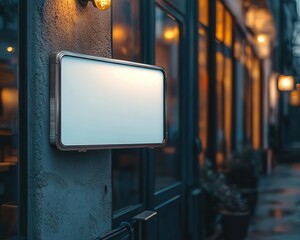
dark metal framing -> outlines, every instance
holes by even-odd
[[[235,126],[236,126],[237,120],[237,107],[235,103],[236,103],[237,99],[237,84],[236,84],[238,80],[236,76],[237,64],[238,60],[233,56],[233,84],[232,88],[233,96],[233,104],[232,109],[233,113],[232,120],[232,125]],[[233,128],[232,131],[232,139],[231,137],[232,145],[232,151],[236,151],[237,149],[236,133],[237,134],[236,128]],[[233,27],[233,43],[237,37],[238,33],[235,31],[239,31],[240,30],[236,27]],[[235,51],[234,49],[234,45],[233,47],[233,51]]]
[[[199,51],[198,28],[198,7],[199,1],[188,1],[187,12],[187,42],[188,47],[186,59],[188,60],[188,94],[187,98],[188,106],[188,126],[190,126],[188,138],[187,149],[188,162],[187,171],[187,183],[189,188],[189,192],[192,192],[193,187],[198,187],[198,179],[199,175],[198,170],[198,157],[202,148],[197,144],[201,144],[198,134],[198,119],[199,113],[198,104],[199,100],[198,91],[198,55]]]
[[[199,61],[198,57],[199,51],[199,37],[198,30],[200,26],[205,29],[206,33],[208,32],[208,28],[199,22],[198,18],[199,14],[198,8],[199,0],[196,4],[192,1],[195,4],[191,4],[190,8],[189,8],[192,14],[192,19],[189,21],[192,21],[190,28],[192,34],[189,43],[194,45],[190,50],[190,55],[193,56],[192,62],[192,66],[189,71],[193,74],[190,78],[192,81],[192,99],[189,100],[193,105],[193,141],[194,139],[193,146],[193,158],[194,178],[194,183],[197,187],[198,183],[197,179],[199,176],[199,172],[198,167],[199,169],[198,158],[199,154],[203,151],[202,147],[202,143],[199,137],[199,129],[198,125],[199,117],[199,76],[198,69]],[[207,43],[208,45],[208,40]]]
[[[141,21],[142,30],[142,45],[143,61],[151,64],[155,64],[155,19],[156,21],[155,14],[155,0],[141,0],[142,4],[142,8],[141,10],[143,14]],[[153,159],[153,155],[155,150],[147,150],[145,154],[146,164],[144,165],[145,169],[144,170],[146,174],[145,184],[146,186],[146,209],[154,209],[155,201],[153,196],[155,189],[155,175],[154,177],[155,169],[155,160]]]
[[[18,38],[19,40],[18,44],[19,46],[19,72],[18,76],[19,82],[19,143],[19,157],[18,162],[19,166],[18,170],[19,180],[19,190],[18,188],[19,196],[19,221],[18,234],[20,238],[27,237],[28,226],[27,217],[27,203],[28,195],[27,191],[28,185],[28,176],[27,153],[27,133],[28,129],[27,120],[27,85],[28,81],[27,76],[28,76],[27,71],[27,33],[28,29],[27,18],[28,1],[24,0],[19,0],[19,24],[18,28],[19,34]]]
[[[194,159],[186,159],[187,146],[189,137],[182,134],[185,132],[190,132],[191,125],[185,129],[182,128],[190,124],[185,124],[189,119],[184,117],[190,112],[185,107],[188,100],[185,94],[189,88],[188,82],[192,74],[188,74],[185,61],[183,61],[188,55],[184,48],[188,40],[186,39],[187,32],[185,18],[184,18],[180,9],[176,9],[170,1],[159,0],[155,1],[141,0],[141,12],[142,12],[140,25],[141,29],[142,57],[142,62],[150,64],[155,64],[155,7],[156,5],[175,19],[177,20],[180,29],[179,54],[179,65],[181,68],[181,72],[179,76],[180,120],[180,142],[181,150],[179,154],[180,160],[180,166],[179,170],[181,179],[177,182],[159,191],[155,192],[155,167],[154,150],[143,150],[143,158],[141,162],[141,168],[142,172],[147,174],[141,174],[142,188],[142,194],[143,200],[141,204],[130,206],[122,211],[116,211],[113,218],[113,227],[117,227],[121,221],[127,221],[133,217],[137,213],[147,209],[155,209],[159,211],[159,208],[169,205],[168,202],[172,199],[172,205],[176,202],[182,206],[186,206],[185,201],[185,193],[183,185],[187,180],[187,161],[191,161]],[[186,218],[185,212],[181,215]],[[182,219],[182,223],[187,222]]]
[[[168,211],[172,211],[171,206],[179,204],[181,207],[181,214],[182,218],[181,220],[183,233],[186,237],[188,228],[187,224],[188,220],[187,211],[187,202],[188,180],[189,162],[193,160],[188,153],[188,142],[190,138],[191,131],[188,123],[190,118],[189,117],[190,108],[185,108],[188,104],[188,98],[187,94],[189,90],[190,75],[188,74],[187,67],[189,61],[183,61],[183,59],[189,59],[188,53],[186,48],[188,47],[187,41],[189,40],[187,28],[188,19],[185,17],[187,13],[182,14],[182,9],[177,9],[169,2],[161,0],[157,0],[155,4],[178,22],[180,31],[179,44],[179,65],[180,69],[179,82],[179,102],[180,124],[179,142],[180,146],[179,157],[179,162],[180,180],[172,185],[157,192],[153,192],[154,196],[154,209],[158,210],[162,208],[168,209]],[[155,176],[154,176],[153,183],[155,183]]]
[[[185,149],[186,136],[183,135],[184,129],[183,130],[184,125],[184,106],[186,106],[185,102],[185,98],[184,94],[186,90],[186,86],[182,83],[184,83],[183,79],[185,79],[185,67],[182,60],[185,56],[183,48],[186,40],[184,38],[186,29],[185,28],[184,19],[179,12],[168,4],[161,0],[157,0],[156,3],[158,7],[159,7],[169,15],[173,17],[178,22],[180,31],[179,44],[179,65],[182,71],[180,72],[179,79],[179,101],[180,123],[180,140],[181,151],[179,152],[180,162],[181,167],[182,165],[180,176],[182,179],[170,186],[162,190],[157,192],[152,192],[155,196],[155,205],[157,205],[164,201],[164,195],[174,195],[176,191],[178,195],[181,193],[182,185],[182,181],[185,181],[186,174],[185,173],[184,155]],[[156,181],[153,179],[153,183]],[[154,51],[155,47],[153,50]]]
[[[208,25],[204,25],[204,24],[200,22],[198,16],[200,16],[200,13],[198,12],[199,6],[198,7],[199,1],[196,2],[198,3],[194,7],[195,14],[194,19],[196,27],[192,30],[194,34],[194,37],[195,51],[198,55],[194,54],[194,60],[195,64],[194,71],[194,76],[196,76],[194,80],[194,92],[193,90],[194,98],[194,134],[194,159],[195,175],[199,177],[199,173],[198,170],[199,166],[198,159],[197,159],[200,153],[204,150],[202,144],[201,140],[199,137],[199,129],[198,125],[199,117],[199,90],[198,92],[199,84],[199,79],[198,66],[199,62],[198,58],[199,48],[199,38],[198,29],[200,28],[204,29],[206,34],[207,45],[208,47],[211,43],[209,41],[209,29],[210,24],[208,21]],[[206,59],[207,64],[208,82],[209,83],[211,79],[210,80],[211,77],[209,73],[209,52],[206,53],[208,53]],[[207,97],[207,121],[209,124],[209,115],[208,117],[210,106],[209,97]],[[205,149],[205,158],[207,155],[207,149]],[[208,141],[208,133],[206,137],[207,143]],[[197,181],[196,184],[198,184]]]
[[[115,220],[128,219],[136,209],[157,209],[159,212],[159,207],[164,206],[171,200],[180,201],[180,204],[184,204],[184,209],[188,209],[187,203],[189,194],[198,184],[197,179],[198,175],[196,153],[194,140],[198,138],[197,126],[198,120],[197,98],[198,74],[198,30],[199,24],[204,27],[207,33],[208,53],[207,65],[208,65],[209,84],[208,97],[208,138],[207,155],[214,163],[216,150],[216,119],[217,115],[216,100],[217,96],[216,89],[216,53],[218,44],[215,36],[216,0],[209,0],[209,26],[203,26],[198,20],[198,9],[196,1],[186,1],[186,11],[184,14],[181,9],[176,9],[171,0],[159,0],[153,1],[141,0],[141,10],[142,14],[140,23],[142,36],[141,35],[143,53],[142,58],[143,62],[151,64],[155,64],[155,3],[178,21],[180,28],[180,44],[179,63],[182,68],[182,72],[180,76],[180,125],[181,129],[180,138],[180,146],[183,148],[180,154],[181,172],[181,180],[170,186],[160,191],[155,192],[155,160],[151,149],[145,152],[146,156],[142,164],[143,171],[147,172],[146,176],[143,176],[143,183],[144,189],[143,193],[147,192],[146,200],[140,205],[130,209],[126,212],[120,212]],[[232,64],[233,78],[234,80],[234,60],[232,51],[233,47],[229,48],[220,43],[223,54],[233,60]],[[186,223],[190,221],[188,214],[185,210],[182,214]],[[233,112],[232,121],[235,121],[234,110],[234,100],[233,102]],[[232,91],[235,91],[235,82],[233,79],[232,86]],[[237,24],[233,15],[233,26]],[[235,146],[232,138],[232,147]],[[231,13],[227,6],[224,7]],[[233,93],[233,100],[235,95]],[[122,213],[124,217],[121,218]]]
[[[155,43],[155,5],[154,1],[142,1],[141,9],[143,13],[141,25],[142,34],[143,54],[142,58],[144,62],[151,64],[155,64]],[[162,201],[164,201],[167,195],[180,194],[181,190],[181,183],[180,181],[162,190],[155,193],[155,188],[154,184],[155,180],[154,171],[155,168],[154,161],[152,154],[153,149],[149,151],[147,151],[146,164],[144,163],[143,169],[146,168],[147,170],[147,182],[154,183],[151,185],[147,184],[147,190],[148,194],[147,199],[147,205],[149,208],[153,208]],[[173,9],[169,4],[162,1],[157,1],[157,5],[170,14],[178,21],[181,30],[185,29],[184,28],[183,19],[180,14],[180,13]],[[180,57],[183,53],[182,47],[182,41],[180,41],[180,50],[181,48]],[[183,161],[183,155],[181,152],[181,161]],[[180,39],[183,39],[183,34],[181,34]],[[182,89],[180,89],[180,95],[182,95]],[[153,198],[154,194],[156,196],[154,202]],[[184,75],[183,73],[180,76],[181,79]],[[182,122],[182,114],[180,120]],[[182,107],[180,105],[180,110]],[[121,213],[116,215],[121,215]],[[123,212],[127,212],[126,210]]]

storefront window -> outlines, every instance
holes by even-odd
[[[251,74],[252,66],[252,50],[249,44],[246,44],[245,47],[245,58],[246,56],[245,62],[247,69],[249,73],[249,77],[251,75],[250,72]]]
[[[141,59],[141,54],[140,29],[140,21],[139,23],[140,15],[140,5],[138,0],[119,0],[117,1],[113,1],[113,12],[112,10],[113,18],[113,26],[112,30],[113,42],[113,58],[119,59],[139,62]]]
[[[141,192],[141,174],[140,170],[141,168],[140,163],[141,155],[141,151],[137,150],[128,149],[128,150],[112,150],[113,182],[113,210],[119,210],[125,207],[135,205],[142,201]]]
[[[253,149],[260,149],[261,129],[260,125],[261,121],[261,85],[260,74],[260,70],[259,59],[258,61],[257,59],[253,61],[252,78],[252,103],[253,121],[252,119],[253,127],[253,140],[252,145]]]
[[[18,119],[18,50],[18,1],[1,1],[0,22],[0,239],[5,239],[13,237],[17,235],[18,214],[18,143],[19,126]]]
[[[252,52],[251,48],[247,43],[245,46],[245,68],[246,66],[244,79],[245,83],[245,90],[244,88],[245,94],[245,116],[244,120],[246,137],[245,142],[246,146],[251,146],[252,144],[252,84],[251,80],[252,76],[251,77],[252,61]]]
[[[289,102],[290,106],[297,107],[299,107],[300,105],[300,91],[298,90],[294,90],[290,92],[289,97]]]
[[[232,59],[227,57],[225,60],[224,79],[224,128],[226,144],[225,153],[226,157],[230,154],[232,147],[231,145],[232,141],[232,96],[233,92],[232,90],[233,86],[232,67]]]
[[[113,211],[120,210],[126,207],[141,203],[142,199],[141,167],[142,151],[138,149],[129,149],[125,150],[112,150],[113,174]],[[137,62],[141,61],[140,26],[140,13],[139,9],[140,5],[138,0],[120,0],[116,1],[113,1],[112,16],[113,14],[113,26],[112,30],[113,38],[113,58]]]
[[[207,45],[207,34],[205,30],[201,27],[198,32],[199,34],[199,41],[198,64],[199,73],[198,78],[198,88],[199,102],[198,107],[199,105],[198,112],[199,112],[198,123],[199,138],[201,141],[203,149],[199,157],[200,164],[204,163],[205,151],[207,148],[207,144],[208,122],[208,79],[207,60],[208,56]]]
[[[236,151],[240,151],[243,149],[244,143],[245,134],[244,129],[244,117],[245,117],[244,113],[245,109],[244,104],[244,87],[245,81],[244,77],[245,73],[244,62],[244,45],[243,36],[239,29],[234,25],[234,47],[233,51],[234,57],[234,86],[235,84],[234,93],[234,103],[235,112],[234,117],[235,117],[234,121],[235,123],[234,127],[235,131],[234,130],[233,144],[232,148]]]
[[[217,0],[216,5],[216,41],[217,46],[216,63],[216,76],[217,108],[217,147],[216,162],[218,169],[222,171],[222,167],[226,167],[226,162],[232,150],[232,113],[233,109],[232,107],[233,79],[232,68],[233,70],[232,57],[233,26],[232,17],[221,1]],[[239,47],[238,45],[234,47]]]
[[[217,87],[216,85],[217,100],[216,105],[217,103],[217,145],[216,162],[218,169],[221,169],[223,164],[224,164],[224,155],[226,147],[226,143],[224,129],[223,122],[224,124],[224,98],[223,89],[224,67],[224,56],[222,52],[218,51],[217,50],[216,57],[216,73]]]
[[[217,0],[216,5],[216,37],[219,41],[223,42],[224,38],[224,7],[220,0]]]
[[[231,48],[232,46],[232,32],[233,34],[232,27],[232,17],[228,11],[226,9],[225,14],[225,26],[224,39],[224,43],[227,47]]]
[[[168,129],[168,143],[166,147],[155,151],[155,156],[156,166],[155,170],[156,176],[155,185],[155,189],[159,190],[176,182],[179,178],[179,166],[180,158],[179,151],[180,147],[179,140],[180,123],[179,116],[179,26],[178,22],[165,13],[158,7],[156,7],[156,15],[155,34],[156,38],[155,53],[155,64],[164,67],[168,75],[167,82],[167,101],[168,105],[167,109]]]
[[[200,23],[204,24],[202,25],[208,26],[209,20],[208,15],[209,17],[209,9],[208,0],[199,0],[199,19]]]

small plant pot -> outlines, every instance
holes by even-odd
[[[249,188],[251,189],[240,189],[240,191],[242,195],[243,198],[245,199],[248,206],[251,217],[254,213],[256,208],[258,198],[258,194],[257,189],[253,189]]]
[[[225,211],[221,211],[221,216],[222,214],[221,220],[223,236],[224,240],[243,240],[247,237],[248,228],[250,220],[250,216],[249,212],[239,212],[237,213]]]
[[[250,175],[248,172],[244,171],[234,170],[236,171],[228,172],[226,176],[227,178],[227,182],[230,184],[235,185],[239,188],[249,188],[256,189],[258,185],[259,178],[253,174],[251,173]]]

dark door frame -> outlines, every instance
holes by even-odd
[[[28,126],[27,115],[28,74],[27,70],[28,68],[28,61],[29,57],[27,53],[28,43],[28,32],[30,28],[30,22],[28,12],[30,1],[24,0],[18,0],[19,12],[18,38],[19,52],[19,71],[18,75],[19,89],[19,117],[18,121],[19,125],[18,154],[18,190],[19,198],[18,205],[19,203],[18,220],[19,218],[18,226],[18,236],[26,238],[28,230],[28,222],[27,218],[28,214],[27,210],[28,188],[28,178],[27,149]]]
[[[196,87],[198,80],[198,5],[197,1],[185,1],[184,5],[176,6],[176,0],[141,0],[141,18],[140,23],[141,29],[142,61],[149,64],[155,64],[155,6],[159,7],[178,22],[180,30],[179,51],[179,67],[181,68],[179,77],[180,103],[180,145],[183,149],[180,153],[180,168],[181,174],[179,181],[155,193],[155,162],[153,150],[144,150],[143,155],[145,158],[141,160],[142,179],[141,179],[144,192],[147,192],[147,196],[143,200],[142,204],[136,205],[114,215],[113,224],[114,229],[123,221],[128,221],[140,211],[149,210],[158,210],[167,205],[169,209],[172,203],[179,203],[181,207],[181,212],[184,235],[190,239],[199,239],[200,233],[199,227],[202,223],[199,216],[195,220],[195,215],[202,211],[201,206],[201,191],[198,187],[198,164],[195,149],[195,136],[197,136],[195,121],[195,110],[197,91]],[[197,213],[193,211],[197,208]]]

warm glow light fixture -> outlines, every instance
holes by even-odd
[[[266,40],[266,36],[262,34],[261,34],[257,36],[257,41],[260,43],[264,43]]]
[[[111,0],[78,0],[78,2],[84,6],[86,6],[88,3],[88,1],[92,2],[93,6],[100,10],[103,10],[104,11],[110,8],[111,4]]]
[[[15,51],[15,48],[11,46],[10,46],[8,47],[7,48],[7,52],[11,53]]]
[[[126,27],[121,25],[116,24],[113,28],[112,31],[113,29],[113,37],[114,41],[121,42],[127,41],[126,40],[127,36]]]
[[[278,90],[283,91],[290,91],[294,89],[294,78],[293,76],[285,75],[279,75],[278,80]]]
[[[294,90],[290,92],[290,102],[289,102],[291,106],[299,106],[300,104],[300,95],[299,90]]]
[[[275,109],[277,105],[278,95],[278,90],[277,86],[278,74],[274,72],[274,73],[271,74],[269,81],[269,103],[271,108],[274,109]]]
[[[269,57],[271,53],[270,40],[270,36],[266,34],[259,34],[257,35],[256,36],[256,40],[255,38],[256,44],[256,48],[257,46],[259,58],[264,59]]]
[[[169,28],[165,29],[164,33],[163,34],[164,39],[168,41],[176,40],[177,39],[179,35],[179,31],[177,27],[173,28]]]

